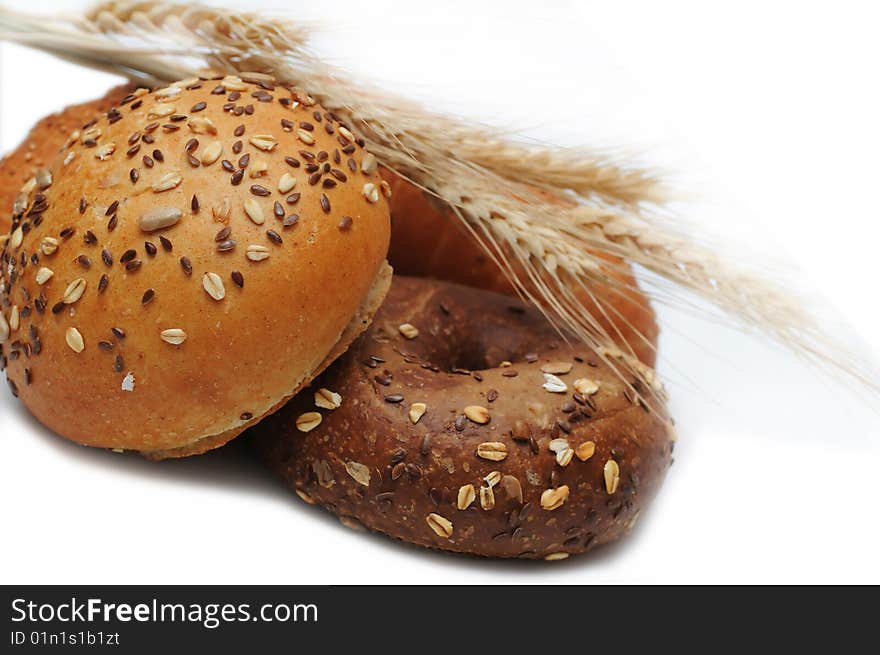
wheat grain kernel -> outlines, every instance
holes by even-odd
[[[554,489],[548,489],[543,492],[540,499],[541,507],[546,510],[551,511],[560,507],[567,499],[570,493],[568,485],[563,485]]]
[[[247,247],[246,254],[247,259],[254,262],[260,262],[269,258],[271,253],[267,247],[259,244],[252,244]]]
[[[569,557],[569,553],[565,552],[555,552],[553,553],[547,554],[544,558],[545,561],[559,561],[567,559]]]
[[[147,232],[154,232],[175,225],[182,218],[182,211],[173,207],[160,207],[151,210],[142,215],[139,220],[139,226],[142,231]]]
[[[361,164],[361,171],[366,174],[371,174],[376,170],[377,166],[377,160],[375,156],[371,153],[364,154]]]
[[[227,91],[237,91],[239,92],[247,90],[247,86],[240,77],[233,75],[229,75],[221,80],[220,85]]]
[[[476,498],[475,486],[471,484],[460,486],[457,496],[457,502],[456,506],[458,510],[465,510],[473,503]]]
[[[483,442],[477,446],[477,454],[480,458],[492,461],[503,461],[507,456],[507,448],[505,444],[501,442]]]
[[[155,193],[159,193],[177,188],[182,181],[182,174],[178,171],[172,171],[165,174],[151,185],[151,190]]]
[[[595,453],[596,445],[593,441],[587,441],[580,444],[575,451],[578,458],[582,461],[586,461],[590,459]]]
[[[24,233],[21,226],[19,226],[13,231],[8,243],[9,247],[14,250],[19,248],[22,244]]]
[[[184,330],[177,328],[163,330],[160,334],[160,338],[167,343],[174,345],[180,345],[186,341],[187,335]]]
[[[490,415],[488,409],[482,406],[472,405],[464,408],[464,413],[467,418],[473,422],[479,424],[487,424],[490,420]]]
[[[249,168],[249,179],[256,179],[264,176],[268,171],[268,162],[264,159],[255,159]]]
[[[244,210],[249,219],[256,225],[263,225],[265,221],[264,213],[260,204],[255,198],[247,198],[243,204]]]
[[[441,515],[435,513],[431,513],[427,517],[426,521],[431,529],[439,536],[447,539],[451,537],[453,533],[453,523]]]
[[[288,173],[284,173],[279,180],[278,185],[278,191],[282,194],[286,194],[292,190],[296,185],[296,179],[292,175]]]
[[[42,267],[36,272],[35,279],[38,285],[44,285],[50,279],[53,277],[54,273],[52,270],[46,267]]]
[[[366,199],[369,203],[374,203],[378,202],[379,198],[379,192],[375,184],[371,183],[366,183],[362,189],[362,194]]]
[[[206,146],[201,155],[201,163],[206,166],[208,166],[216,162],[221,157],[223,150],[223,144],[219,141],[212,141]]]
[[[215,300],[220,301],[225,298],[225,287],[221,277],[217,273],[209,272],[204,275],[202,280],[205,291]]]
[[[297,417],[296,424],[297,429],[302,432],[309,432],[317,427],[322,422],[322,417],[320,413],[316,412],[306,412]]]
[[[369,468],[363,464],[351,461],[350,462],[346,462],[345,467],[348,474],[359,484],[366,487],[369,487],[371,476]]]
[[[203,134],[216,135],[218,132],[216,126],[209,118],[201,116],[191,118],[188,122],[188,126],[193,133],[198,134]]]
[[[62,303],[69,305],[77,302],[83,295],[87,286],[86,280],[82,278],[75,278],[67,287],[62,296]]]
[[[340,407],[342,403],[342,399],[341,395],[326,388],[320,388],[314,395],[315,405],[320,408],[330,410],[334,410]]]
[[[586,396],[595,394],[599,388],[599,382],[585,378],[579,378],[574,381],[572,385],[575,390],[580,394]]]
[[[46,169],[39,169],[35,174],[34,178],[37,188],[44,190],[52,186],[53,180],[51,172]]]
[[[163,118],[175,113],[176,111],[176,105],[165,102],[155,104],[150,110],[147,115],[147,119]],[[84,133],[83,137],[85,137]]]
[[[495,508],[495,499],[492,487],[480,487],[480,501],[482,510],[489,511]]]
[[[554,375],[549,373],[544,373],[545,382],[542,386],[547,391],[553,393],[565,393],[568,388],[564,382]]]
[[[116,149],[116,144],[112,142],[100,146],[95,152],[95,157],[100,160],[104,161],[110,157],[114,153]]]
[[[409,323],[404,323],[399,325],[398,329],[402,336],[410,340],[417,338],[419,335],[419,331],[416,327]]]
[[[47,236],[41,240],[40,247],[40,251],[43,255],[50,256],[54,254],[58,250],[59,242],[56,238]]]
[[[556,361],[547,363],[541,366],[541,370],[543,373],[547,373],[555,375],[563,375],[568,373],[573,369],[573,364],[569,362]]]
[[[249,143],[255,147],[263,151],[268,152],[275,148],[277,145],[277,141],[272,135],[255,135],[249,139]]]
[[[556,461],[560,466],[565,467],[569,465],[574,455],[574,450],[570,448],[565,448],[556,454]]]
[[[413,424],[416,424],[427,411],[427,406],[425,403],[417,402],[411,404],[408,414],[410,419]]]
[[[85,347],[84,341],[82,335],[76,327],[72,327],[67,329],[65,336],[67,345],[76,353],[81,353]]]
[[[567,439],[563,438],[555,438],[550,441],[548,445],[550,451],[556,454],[570,447]]]
[[[615,460],[610,459],[606,461],[603,469],[606,491],[609,495],[614,494],[618,488],[620,480],[620,475],[619,466]]]

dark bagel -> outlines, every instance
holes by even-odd
[[[619,377],[585,346],[572,347],[564,343],[540,314],[511,297],[440,282],[395,276],[390,292],[367,332],[308,389],[250,431],[253,441],[267,465],[305,500],[326,507],[348,525],[360,525],[421,546],[483,556],[560,559],[617,539],[630,530],[641,510],[655,495],[671,460],[672,440],[664,419],[637,402]],[[544,371],[563,381],[567,389],[559,394],[541,387],[555,383]]]

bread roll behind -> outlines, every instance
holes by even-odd
[[[392,233],[389,260],[398,274],[448,281],[511,295],[515,293],[514,287],[501,269],[465,229],[458,218],[438,200],[386,169],[380,171],[393,190],[391,199]],[[646,365],[653,366],[656,360],[656,348],[659,332],[655,314],[646,295],[642,292],[629,265],[621,259],[597,251],[594,256],[608,263],[602,270],[608,280],[591,279],[588,293],[575,288],[575,294],[610,337],[623,349],[631,352]],[[547,196],[550,202],[560,203],[558,199]]]

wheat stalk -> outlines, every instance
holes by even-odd
[[[381,162],[449,205],[524,297],[537,304],[555,324],[606,354],[622,375],[636,373],[659,391],[655,376],[626,352],[616,351],[609,336],[574,294],[578,289],[589,293],[592,283],[617,284],[610,276],[616,266],[600,254],[617,255],[711,301],[741,323],[762,330],[798,352],[878,390],[870,365],[825,337],[815,322],[789,292],[748,271],[733,268],[720,256],[651,212],[652,204],[663,200],[663,191],[654,174],[589,150],[543,148],[517,143],[484,126],[437,114],[369,85],[325,64],[307,45],[308,29],[251,13],[157,1],[106,2],[79,16],[45,18],[0,9],[0,37],[40,48],[86,64],[141,77],[172,81],[209,68],[222,73],[253,71],[269,74],[296,87],[292,91],[306,104],[317,100],[357,130]],[[599,311],[612,318],[617,313],[610,302],[598,302]],[[554,199],[566,198],[573,206],[563,209]],[[619,288],[622,298],[635,289]],[[550,199],[534,192],[536,188],[550,195]]]

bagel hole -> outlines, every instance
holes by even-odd
[[[527,329],[528,326],[518,312],[512,312],[506,319],[480,332],[457,334],[455,339],[450,339],[442,351],[436,353],[440,360],[437,364],[451,369],[466,369],[472,371],[482,371],[499,368],[503,362],[508,361],[514,364],[524,363],[527,353],[543,351],[558,346],[558,343],[549,343],[537,334]]]

